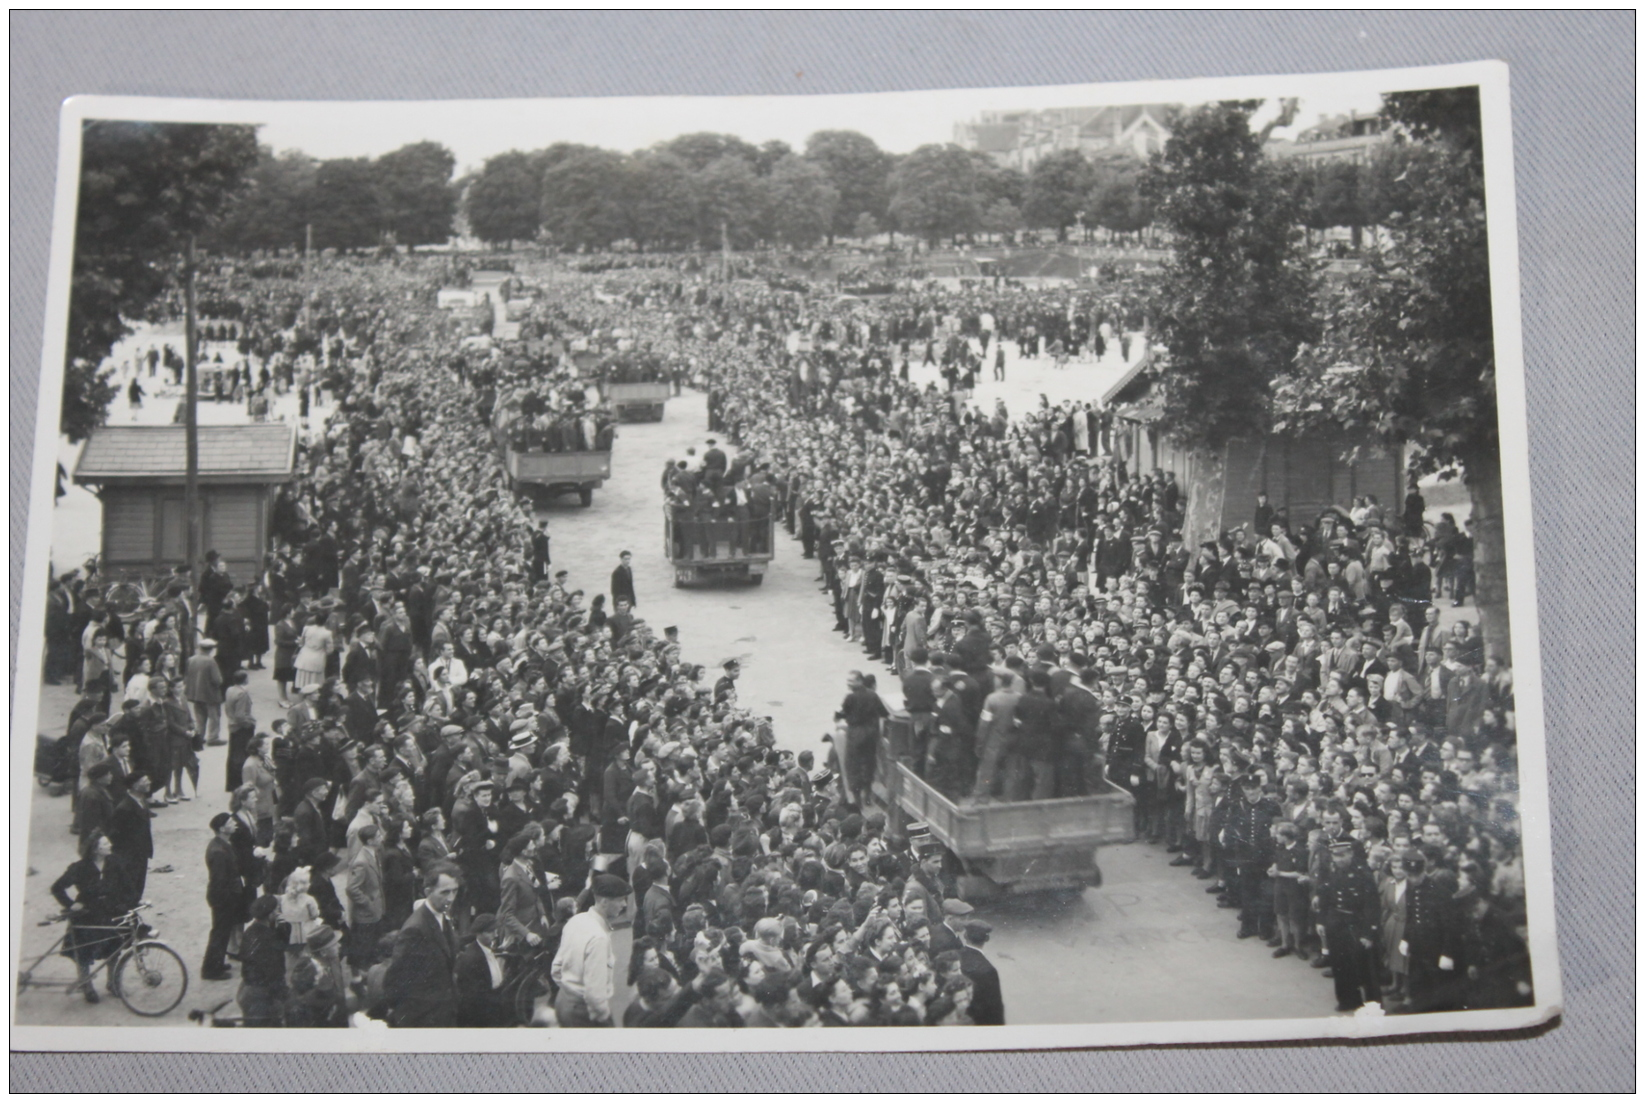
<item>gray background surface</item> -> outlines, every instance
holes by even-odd
[[[1345,70],[1499,59],[1511,64],[1525,351],[1560,943],[1567,1012],[1562,1025],[1532,1037],[1438,1039],[1406,1044],[1180,1048],[954,1055],[267,1057],[191,1055],[12,1054],[13,1089],[262,1090],[705,1088],[1035,1090],[1111,1087],[1159,1089],[1630,1089],[1634,1086],[1634,676],[1635,14],[1304,13],[464,14],[12,14],[11,19],[11,180],[10,637],[16,646],[60,100],[81,93],[250,98],[475,98],[621,94],[849,92]],[[32,636],[25,651],[32,672],[39,646]]]

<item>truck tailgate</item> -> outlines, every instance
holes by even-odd
[[[613,403],[629,402],[646,403],[659,403],[668,401],[672,393],[671,384],[666,381],[651,382],[609,383],[605,389],[605,399]]]
[[[508,469],[515,479],[529,483],[552,482],[583,482],[610,478],[611,451],[554,453],[507,451]]]
[[[1133,800],[1128,793],[1109,782],[1102,793],[1081,797],[961,806],[946,799],[903,764],[897,764],[897,804],[908,813],[927,822],[933,835],[957,855],[983,857],[1069,845],[1094,847],[1127,839],[1132,835]]]

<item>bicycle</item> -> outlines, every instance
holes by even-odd
[[[108,982],[112,993],[132,1012],[143,1017],[163,1017],[179,1004],[188,990],[189,976],[186,964],[174,949],[156,939],[154,929],[145,922],[140,911],[153,905],[144,901],[130,910],[105,929],[120,936],[120,945],[84,973],[75,957],[72,929],[66,931],[51,948],[28,964],[18,977],[18,994],[31,988],[64,988],[68,994],[90,990],[98,973],[108,969]],[[65,912],[40,922],[40,927],[70,921],[71,915]],[[65,962],[73,967],[73,975],[57,972]],[[46,965],[48,972],[39,972]]]
[[[510,960],[510,967],[499,990],[503,1001],[511,1008],[519,1026],[529,1026],[535,1014],[538,1000],[545,996],[552,996],[556,989],[550,973],[555,951],[543,946],[516,951],[504,950],[501,955]]]

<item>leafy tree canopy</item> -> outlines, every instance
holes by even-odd
[[[80,440],[104,420],[114,390],[99,373],[100,364],[118,341],[131,331],[127,321],[145,314],[180,270],[178,260],[190,236],[209,233],[246,187],[248,175],[259,159],[254,126],[153,123],[89,120],[82,127],[81,161],[61,428],[72,440]]]
[[[914,150],[898,164],[893,174],[890,212],[902,230],[921,236],[934,243],[941,238],[973,231],[979,226],[983,203],[977,164],[970,153],[953,144],[928,144]]]
[[[1256,435],[1269,427],[1269,383],[1290,366],[1298,345],[1314,338],[1313,272],[1302,250],[1293,191],[1283,167],[1267,157],[1249,123],[1257,102],[1223,102],[1188,111],[1178,118],[1171,140],[1147,168],[1143,194],[1156,205],[1158,220],[1172,232],[1172,255],[1160,277],[1155,305],[1160,338],[1169,349],[1169,364],[1158,379],[1163,398],[1163,426],[1181,441],[1219,451],[1231,438]]]

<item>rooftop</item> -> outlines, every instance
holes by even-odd
[[[85,444],[72,476],[77,483],[181,478],[186,472],[186,428],[180,425],[138,426],[107,426],[95,430]],[[284,423],[248,423],[232,425],[198,425],[198,467],[201,478],[276,481],[288,479],[294,470],[296,430]]]

